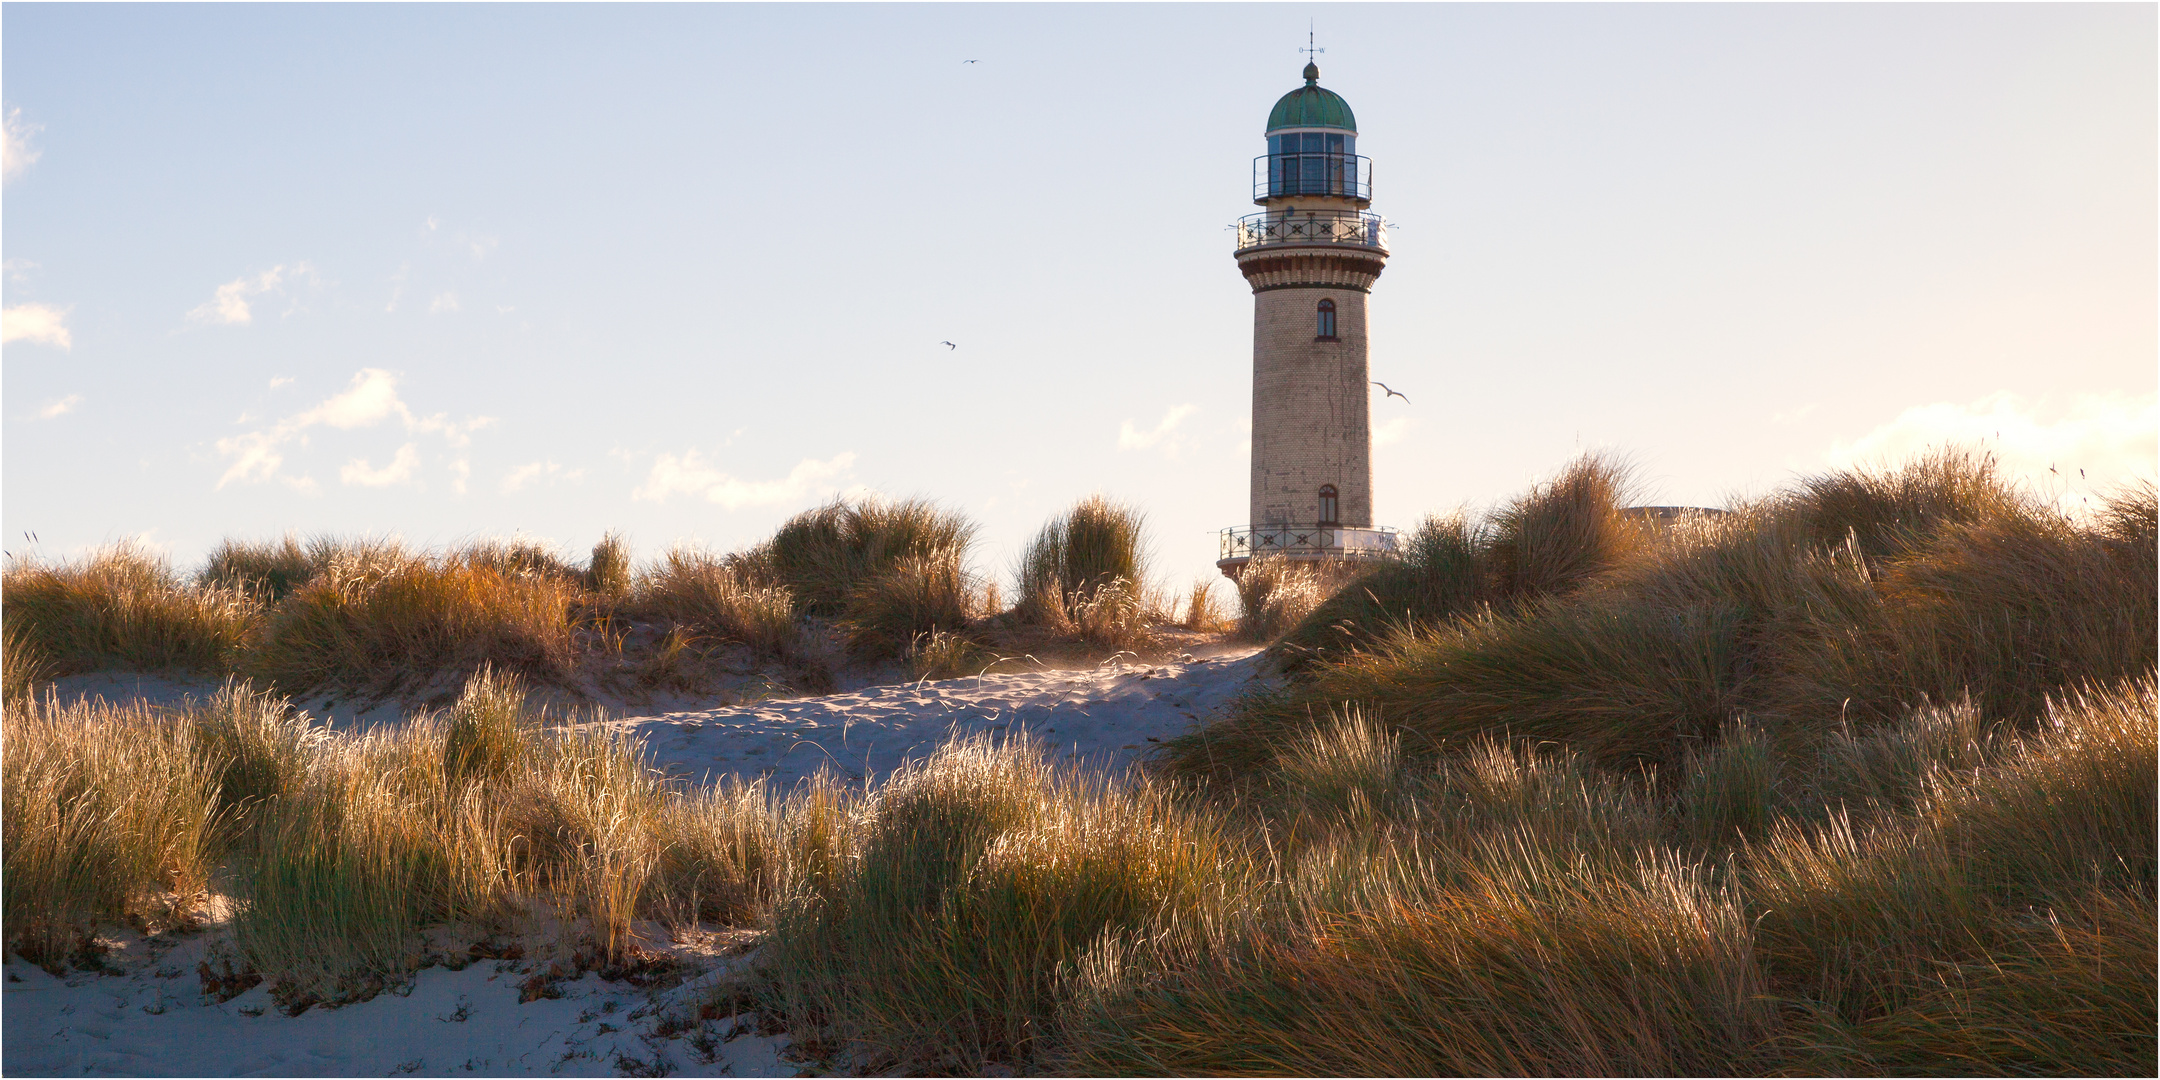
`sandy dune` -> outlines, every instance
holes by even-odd
[[[1044,671],[870,687],[856,692],[699,711],[679,711],[607,721],[644,739],[659,767],[691,779],[718,779],[730,773],[787,785],[828,765],[849,780],[880,779],[909,757],[924,757],[951,734],[1028,730],[1061,756],[1114,765],[1132,761],[1154,740],[1181,733],[1254,686],[1259,657],[1247,649],[1145,667],[1112,661],[1089,669]]]
[[[783,1058],[786,1038],[748,1035],[749,1023],[724,1019],[705,1025],[710,1037],[655,1032],[666,1017],[694,1011],[708,985],[736,962],[705,957],[702,971],[679,987],[653,994],[589,975],[560,985],[563,997],[519,1004],[518,984],[532,964],[483,960],[461,970],[423,969],[409,987],[343,1008],[315,1007],[294,1018],[277,1011],[263,986],[219,1004],[203,994],[195,965],[230,936],[216,925],[199,935],[145,941],[130,935],[114,942],[113,974],[73,973],[59,979],[10,956],[0,1001],[0,1071],[8,1075],[651,1075],[651,1068],[692,1075],[793,1076],[798,1068]],[[656,765],[688,779],[717,780],[731,774],[787,785],[828,764],[849,780],[878,781],[907,758],[925,756],[952,733],[1031,731],[1062,757],[1117,766],[1134,761],[1153,741],[1183,732],[1258,684],[1259,659],[1244,648],[1145,667],[1115,661],[1089,668],[878,686],[836,695],[618,717],[599,722],[645,738]],[[208,694],[216,685],[101,674],[63,682],[62,696],[146,697],[163,705]],[[394,722],[394,707],[377,706],[361,722]]]

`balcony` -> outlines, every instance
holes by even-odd
[[[1295,215],[1251,214],[1237,221],[1237,252],[1272,245],[1305,245],[1322,244],[1355,246],[1388,250],[1384,225],[1379,215],[1344,211],[1307,211]]]
[[[1369,202],[1371,198],[1371,162],[1366,156],[1339,153],[1265,154],[1254,159],[1254,198],[1257,203],[1273,198],[1304,196],[1333,196]]]
[[[1231,566],[1259,556],[1278,555],[1294,559],[1373,559],[1393,557],[1397,550],[1396,530],[1389,528],[1346,527],[1335,525],[1271,525],[1259,527],[1227,528],[1221,531],[1218,566],[1227,571]]]

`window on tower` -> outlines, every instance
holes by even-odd
[[[1316,340],[1337,341],[1336,328],[1336,310],[1334,302],[1330,299],[1324,299],[1319,302],[1317,312],[1317,329]]]
[[[1325,526],[1339,526],[1339,517],[1337,489],[1331,485],[1324,485],[1319,490],[1318,498],[1319,512],[1319,524]]]

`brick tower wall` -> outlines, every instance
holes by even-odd
[[[1370,407],[1367,343],[1367,293],[1354,287],[1266,287],[1255,293],[1250,522],[1255,528],[1275,523],[1309,524],[1319,520],[1319,488],[1331,483],[1338,491],[1339,525],[1368,528],[1372,525]],[[1336,341],[1316,341],[1318,304],[1324,299],[1335,302]]]

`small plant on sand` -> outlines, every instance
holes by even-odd
[[[611,531],[593,546],[585,573],[585,586],[589,591],[613,599],[619,599],[628,595],[634,584],[635,578],[628,541],[619,533]]]
[[[1196,578],[1189,593],[1180,624],[1187,630],[1204,633],[1220,633],[1229,629],[1231,624],[1221,609],[1214,593],[1215,579],[1203,577]]]

